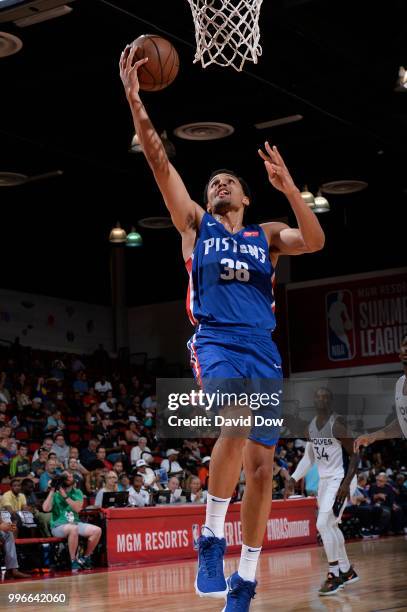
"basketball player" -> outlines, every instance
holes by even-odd
[[[349,561],[346,553],[343,534],[338,525],[351,490],[356,489],[356,482],[352,482],[356,472],[360,454],[353,452],[353,441],[347,437],[346,429],[339,416],[332,411],[332,392],[326,388],[319,388],[315,394],[316,415],[305,432],[310,441],[306,445],[304,455],[290,479],[286,496],[292,494],[296,482],[303,478],[311,466],[316,462],[320,478],[317,497],[318,503],[318,509],[317,528],[321,536],[329,565],[328,576],[318,592],[322,597],[336,594],[343,585],[356,582],[359,578]],[[344,464],[349,460],[346,476]],[[348,454],[346,458],[344,451]]]
[[[296,255],[320,250],[324,244],[324,234],[315,215],[304,202],[277,149],[266,143],[266,152],[260,151],[269,180],[274,187],[285,194],[297,219],[298,228],[291,228],[283,223],[243,226],[244,211],[250,204],[250,194],[246,183],[230,170],[217,170],[211,174],[205,190],[206,213],[190,196],[180,176],[169,161],[162,143],[149,118],[139,95],[138,69],[147,59],[134,62],[135,49],[128,46],[121,55],[120,72],[140,143],[172,219],[182,238],[182,251],[190,277],[187,307],[191,321],[199,327],[189,343],[194,373],[198,379],[281,379],[281,358],[270,336],[275,326],[272,281],[279,255]],[[255,575],[272,498],[274,449],[277,439],[259,439],[251,432],[250,439],[220,435],[211,455],[206,519],[199,542],[198,572],[195,584],[197,594],[204,597],[227,598],[225,611],[246,612],[255,593]],[[242,508],[243,547],[238,571],[225,581],[223,559],[225,552],[224,522],[231,496],[239,479],[243,461],[246,485]]]
[[[358,437],[355,441],[355,450],[358,450],[360,446],[367,446],[378,440],[403,437],[407,439],[407,349],[407,333],[402,338],[399,356],[404,368],[404,374],[397,380],[395,388],[395,405],[397,418],[384,428],[368,434]]]

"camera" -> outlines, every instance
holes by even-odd
[[[52,478],[52,479],[50,483],[50,487],[55,489],[55,491],[58,491],[61,487],[63,488],[67,486],[68,486],[67,478],[66,475],[59,475]]]

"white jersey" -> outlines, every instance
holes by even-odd
[[[400,427],[405,438],[407,438],[407,395],[403,393],[404,387],[406,380],[406,376],[402,375],[398,380],[396,384],[395,393],[395,402],[396,412]]]
[[[320,478],[338,478],[342,479],[344,476],[344,470],[342,444],[333,435],[333,427],[338,415],[333,413],[323,427],[319,430],[316,424],[317,417],[314,417],[309,426],[309,435],[313,450],[315,460]]]

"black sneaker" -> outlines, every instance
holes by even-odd
[[[344,585],[349,584],[356,582],[360,580],[360,578],[355,571],[351,565],[349,569],[347,572],[342,572],[340,569],[340,578],[341,578]]]
[[[342,580],[340,576],[335,576],[333,573],[329,572],[325,581],[318,592],[319,596],[328,596],[336,594],[342,587],[343,589],[343,584]]]

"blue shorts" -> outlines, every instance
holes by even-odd
[[[192,367],[195,379],[205,392],[214,393],[218,390],[228,393],[234,393],[259,394],[277,394],[281,397],[282,389],[282,375],[281,358],[277,348],[271,337],[271,331],[257,329],[218,327],[200,325],[197,331],[188,342]],[[274,446],[278,441],[281,427],[267,424],[253,426],[248,438],[267,446]],[[251,413],[265,419],[281,418],[282,406],[282,400],[276,405],[260,406]]]

